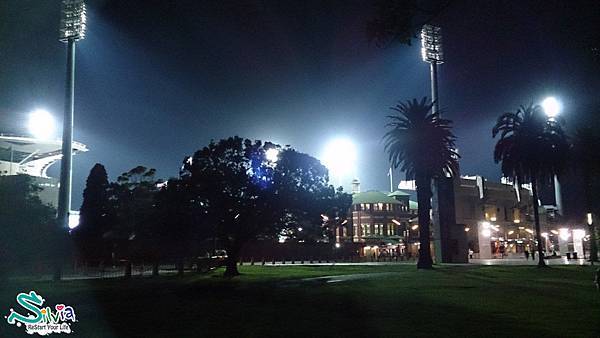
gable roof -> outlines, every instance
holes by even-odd
[[[411,195],[407,193],[400,190],[397,190],[393,192],[388,194],[388,196],[392,197],[397,196],[409,196]]]
[[[400,202],[384,193],[380,191],[372,190],[353,194],[352,199],[352,204],[371,203],[381,203],[400,204]]]

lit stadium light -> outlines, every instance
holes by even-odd
[[[421,32],[421,52],[423,61],[430,63],[434,63],[439,64],[443,63],[444,59],[443,51],[442,46],[442,39],[441,28],[436,26],[428,25],[423,25]]]
[[[357,159],[357,153],[354,144],[349,139],[341,138],[339,139],[335,139],[326,145],[322,158],[325,165],[329,170],[332,177],[335,177],[338,181],[338,185],[341,185],[342,179],[355,173],[355,163]]]
[[[86,7],[83,0],[63,0],[62,5],[62,16],[60,24],[60,41],[67,42],[70,40],[80,40],[85,37],[86,25]]]
[[[548,118],[552,119],[556,117],[560,112],[562,107],[561,104],[556,98],[552,97],[548,97],[542,101],[542,106],[544,110],[544,111]]]
[[[69,215],[68,221],[68,225],[69,229],[73,229],[80,225],[80,214],[77,212],[71,212]]]
[[[55,128],[55,122],[53,116],[48,112],[42,109],[38,109],[29,114],[28,128],[33,137],[39,139],[46,140],[52,138],[54,134]]]
[[[279,150],[275,148],[271,148],[267,150],[266,149],[265,155],[267,160],[274,163],[275,162],[277,162],[279,158]]]

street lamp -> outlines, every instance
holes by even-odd
[[[62,0],[62,15],[60,23],[59,35],[59,41],[67,43],[67,67],[65,93],[65,108],[63,124],[62,149],[62,153],[57,219],[59,226],[64,229],[68,229],[69,223],[68,219],[70,210],[71,202],[72,164],[72,151],[73,131],[74,109],[74,91],[75,69],[75,46],[76,42],[84,38],[86,29],[86,7],[83,0]]]
[[[554,97],[546,97],[542,102],[542,107],[547,117],[549,122],[554,122],[556,118],[560,113],[562,106],[560,102]],[[554,175],[554,186],[555,202],[556,208],[559,214],[562,215],[562,197],[560,183],[556,175]]]

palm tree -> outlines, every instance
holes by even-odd
[[[564,157],[567,153],[569,146],[562,127],[562,120],[547,119],[540,105],[530,105],[526,107],[522,106],[516,113],[505,113],[499,117],[492,131],[492,137],[500,136],[494,151],[494,159],[496,163],[501,162],[501,170],[503,175],[512,179],[519,185],[525,183],[531,183],[533,196],[533,208],[539,259],[538,266],[545,266],[539,220],[538,182],[550,180],[564,168]]]
[[[404,171],[407,179],[415,179],[417,192],[418,206],[418,215],[420,231],[420,238],[419,259],[416,268],[423,269],[432,269],[432,260],[430,252],[430,233],[429,228],[432,191],[431,182],[433,178],[457,174],[459,156],[455,150],[455,137],[451,130],[452,121],[440,118],[437,114],[432,113],[432,103],[423,98],[420,102],[416,99],[400,103],[391,109],[398,114],[388,116],[390,121],[386,126],[391,129],[384,135],[385,149],[389,155],[389,159],[393,167]]]
[[[595,128],[588,124],[576,130],[573,144],[574,148],[574,162],[579,165],[583,177],[584,185],[584,194],[586,213],[597,213],[598,209],[598,202],[593,193],[597,191],[599,183],[597,177],[600,177],[600,160],[597,152],[600,147],[600,135]],[[595,223],[589,224],[590,238],[590,260],[592,263],[598,261],[598,251],[596,230]]]

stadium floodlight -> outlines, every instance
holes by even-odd
[[[60,41],[65,42],[72,40],[78,41],[85,37],[86,27],[86,7],[83,0],[62,0],[62,16],[60,24]]]
[[[333,140],[326,145],[322,158],[325,165],[330,172],[330,176],[337,178],[337,185],[341,186],[343,181],[346,176],[353,175],[355,171],[355,165],[357,158],[357,154],[355,145],[350,139],[344,138],[339,138]]]
[[[55,122],[53,116],[48,112],[42,109],[38,109],[30,113],[28,123],[28,128],[33,137],[37,139],[46,140],[52,138],[54,134],[55,126]]]
[[[59,193],[57,212],[57,223],[64,229],[68,229],[69,221],[69,213],[71,206],[72,161],[73,123],[74,125],[74,91],[75,69],[75,47],[76,41],[82,40],[85,36],[86,26],[86,7],[83,0],[63,0],[59,33],[59,41],[67,43],[67,58],[65,96],[65,108],[63,121],[62,152]]]
[[[423,25],[421,32],[421,52],[423,61],[430,63],[440,64],[444,62],[444,58],[442,46],[442,34],[441,28],[436,26],[430,25]]]
[[[546,97],[542,102],[542,106],[546,115],[549,119],[553,119],[557,117],[559,114],[562,107],[561,106],[560,102],[554,97]]]
[[[432,113],[439,114],[438,82],[437,79],[437,65],[444,63],[444,58],[442,44],[442,32],[440,27],[429,25],[423,25],[421,32],[421,52],[423,61],[424,61],[430,64],[431,81],[431,99],[433,103],[432,109]]]
[[[279,157],[279,150],[275,148],[271,148],[267,150],[266,149],[265,155],[266,159],[270,162],[274,163],[278,161]]]

